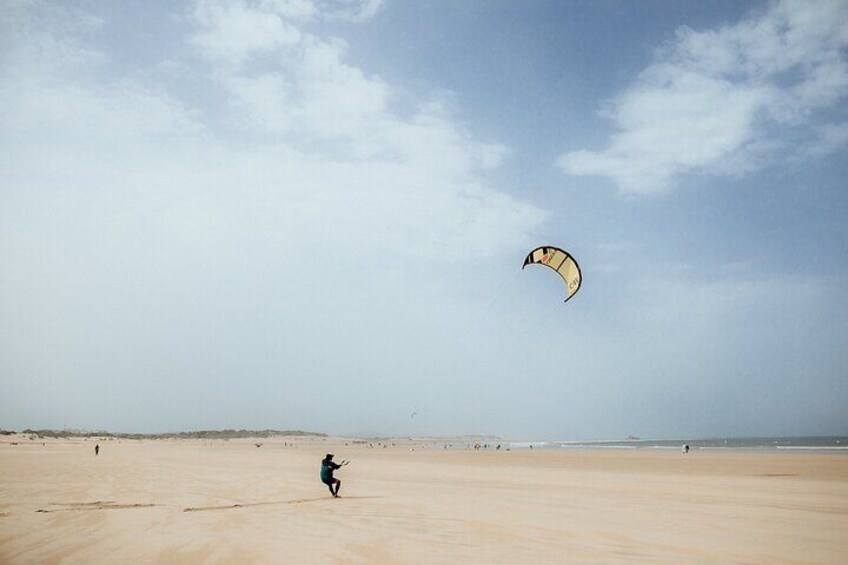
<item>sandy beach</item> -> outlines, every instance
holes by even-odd
[[[631,450],[526,450],[498,451],[448,450],[404,443],[383,449],[332,438],[237,440],[100,440],[101,453],[94,456],[94,439],[34,440],[12,435],[0,442],[0,563],[413,563],[848,563],[848,456],[839,454],[694,451],[686,455],[671,451]],[[327,450],[354,462],[337,473],[342,482],[341,498],[333,500],[318,478],[319,462]]]

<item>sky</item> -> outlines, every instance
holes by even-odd
[[[677,438],[848,434],[848,18],[846,1],[727,1],[285,0],[74,2],[2,0],[0,36],[0,427],[159,432],[206,429],[299,429],[345,435],[491,434],[547,439]],[[579,261],[583,287],[566,305],[563,281],[544,267],[520,268],[527,252],[540,245],[561,246]]]

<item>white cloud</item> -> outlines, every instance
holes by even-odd
[[[193,17],[203,30],[191,38],[191,42],[204,52],[206,56],[218,63],[239,66],[252,55],[273,50],[278,48],[297,44],[301,38],[299,31],[281,16],[288,12],[282,7],[273,4],[268,7],[280,10],[252,8],[246,1],[222,2],[215,0],[200,0],[195,6]]]
[[[85,14],[66,11],[43,26],[47,4],[29,4],[8,19],[0,89],[0,295],[0,373],[7,403],[25,407],[26,398],[40,398],[66,415],[75,390],[99,390],[116,410],[111,426],[221,425],[220,401],[232,409],[232,394],[252,379],[250,396],[270,398],[274,408],[259,417],[271,422],[281,417],[297,426],[320,426],[319,411],[336,412],[343,399],[328,398],[326,383],[334,380],[342,388],[382,382],[398,399],[410,394],[406,378],[450,353],[431,351],[425,360],[417,336],[432,334],[447,343],[459,343],[469,316],[500,280],[479,277],[480,265],[499,253],[521,253],[546,212],[487,185],[480,169],[496,166],[508,150],[497,144],[479,142],[435,96],[404,114],[393,111],[393,85],[350,62],[344,41],[315,34],[309,24],[325,17],[320,4],[258,1],[223,4],[201,3],[188,17],[168,22],[186,25],[182,41],[192,48],[168,52],[169,61],[149,61],[150,69],[113,64],[108,33],[91,34],[77,23]],[[170,414],[128,416],[140,402],[158,406],[166,388]],[[174,424],[178,405],[191,398],[183,419]],[[181,74],[158,69],[191,69],[189,88]],[[55,66],[54,53],[74,64]],[[189,392],[200,387],[209,404]],[[26,418],[40,418],[37,407]]]
[[[775,133],[791,128],[796,136],[807,136],[827,118],[820,115],[848,94],[848,64],[844,55],[848,42],[848,3],[837,0],[813,2],[786,1],[770,4],[768,10],[731,26],[701,32],[681,27],[674,41],[657,52],[655,62],[641,73],[637,82],[611,102],[604,115],[618,127],[607,149],[599,151],[583,150],[565,153],[556,162],[568,174],[607,176],[614,180],[622,192],[647,193],[667,191],[676,175],[688,172],[721,174],[751,171],[766,163],[764,148],[785,147],[772,141]]]
[[[239,4],[237,11],[238,26],[233,23],[232,4],[224,9],[204,1],[194,15],[198,30],[191,41],[211,63],[213,74],[228,93],[232,107],[241,113],[232,117],[232,121],[269,134],[297,136],[301,143],[305,137],[348,141],[354,153],[370,155],[381,150],[372,146],[391,119],[387,109],[390,88],[377,77],[368,77],[359,69],[344,62],[347,46],[344,41],[334,38],[320,38],[296,27],[297,20],[287,21],[275,4]],[[272,31],[253,43],[231,40],[231,36],[253,35],[253,28]],[[267,55],[272,64],[258,67],[243,65],[252,55]],[[316,18],[323,13],[315,11]]]
[[[374,17],[379,11],[384,3],[384,0],[318,0],[327,19],[336,19],[354,22],[364,22]]]
[[[801,158],[816,158],[825,156],[836,151],[848,143],[848,123],[840,123],[836,124],[827,124],[818,128],[816,132],[816,136],[813,140],[803,147],[800,153]]]
[[[362,22],[372,18],[382,5],[382,0],[338,0],[325,2],[308,0],[198,0],[189,16],[200,26],[200,30],[189,41],[202,51],[204,55],[219,64],[223,64],[238,68],[253,56],[274,51],[299,44],[303,37],[297,26],[318,19],[329,19]]]
[[[107,55],[81,39],[105,25],[105,21],[83,12],[40,2],[14,4],[0,15],[7,45],[4,52],[0,85],[0,121],[6,131],[6,145],[17,150],[14,139],[30,143],[38,136],[61,141],[87,144],[90,140],[109,141],[147,136],[193,134],[203,129],[196,114],[175,98],[164,93],[155,85],[146,85],[121,77],[107,82],[90,80],[105,67]]]
[[[302,246],[326,251],[336,245],[350,252],[345,264],[402,246],[408,260],[451,262],[466,257],[470,248],[479,256],[526,245],[527,234],[543,221],[544,212],[487,186],[479,176],[479,170],[498,166],[509,148],[476,141],[437,100],[424,100],[412,115],[403,116],[391,110],[392,86],[346,61],[346,43],[310,33],[304,23],[325,16],[318,4],[303,2],[240,2],[223,4],[201,1],[192,12],[190,42],[210,63],[190,99],[168,87],[171,74],[132,72],[133,80],[112,73],[106,52],[101,52],[77,22],[84,14],[58,19],[48,29],[40,24],[42,4],[13,18],[10,26],[20,30],[8,52],[0,94],[0,117],[8,130],[2,141],[5,180],[27,179],[5,185],[3,199],[20,207],[5,206],[4,216],[36,214],[37,201],[58,199],[65,209],[46,224],[35,221],[18,235],[65,229],[88,241],[115,230],[99,248],[144,263],[155,262],[139,242],[149,236],[154,250],[167,240],[168,255],[217,256],[223,269],[251,245],[257,258],[266,254],[279,272],[290,268],[277,260]],[[52,72],[52,56],[33,57],[48,48],[57,53],[76,53],[76,67],[59,74]],[[191,104],[217,96],[225,103],[213,106]],[[167,64],[183,68],[192,64],[176,57]],[[377,3],[354,4],[372,12]],[[118,218],[122,221],[105,224],[96,218]]]
[[[271,10],[284,17],[296,20],[305,21],[311,21],[318,15],[318,8],[312,0],[262,0],[260,5],[266,7]]]
[[[296,44],[270,40],[250,52],[240,50],[224,57],[220,54],[231,52],[228,36],[219,34],[230,14],[226,10],[210,9],[206,2],[194,21],[198,29],[191,41],[212,64],[212,73],[227,92],[234,113],[230,121],[242,129],[315,150],[328,149],[336,160],[386,160],[430,170],[433,162],[438,162],[440,171],[458,175],[465,183],[475,170],[497,167],[510,150],[501,144],[476,142],[457,124],[447,102],[450,94],[440,94],[422,102],[412,115],[404,116],[392,111],[393,87],[377,76],[369,76],[363,70],[346,62],[348,45],[341,39],[316,36],[293,20],[287,23],[274,4],[241,4],[238,12],[246,22],[257,22],[259,29],[270,29],[282,21],[297,32]],[[273,62],[273,67],[240,64],[259,51]],[[315,11],[314,18],[331,17],[339,8],[335,5],[330,11]]]
[[[0,13],[0,37],[2,41],[1,62],[4,75],[11,79],[24,75],[29,76],[37,74],[42,78],[62,78],[102,61],[105,57],[98,50],[79,40],[80,35],[95,31],[104,24],[103,20],[72,8],[34,1],[5,3]]]

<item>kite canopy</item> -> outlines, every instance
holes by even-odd
[[[545,246],[539,247],[530,252],[525,259],[522,269],[528,265],[533,264],[539,264],[550,268],[558,273],[562,278],[566,284],[568,293],[565,302],[566,302],[578,291],[581,285],[582,279],[580,268],[572,256],[564,250],[556,247]]]

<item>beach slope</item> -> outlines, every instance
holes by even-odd
[[[332,438],[237,440],[129,440],[100,442],[100,455],[94,456],[94,440],[19,440],[0,443],[0,563],[540,563],[848,563],[848,455],[835,454],[696,451],[689,453],[643,450],[542,450],[482,451],[392,447],[379,449]],[[333,499],[318,477],[319,462],[328,450],[354,462],[336,473],[342,481],[341,499]]]

